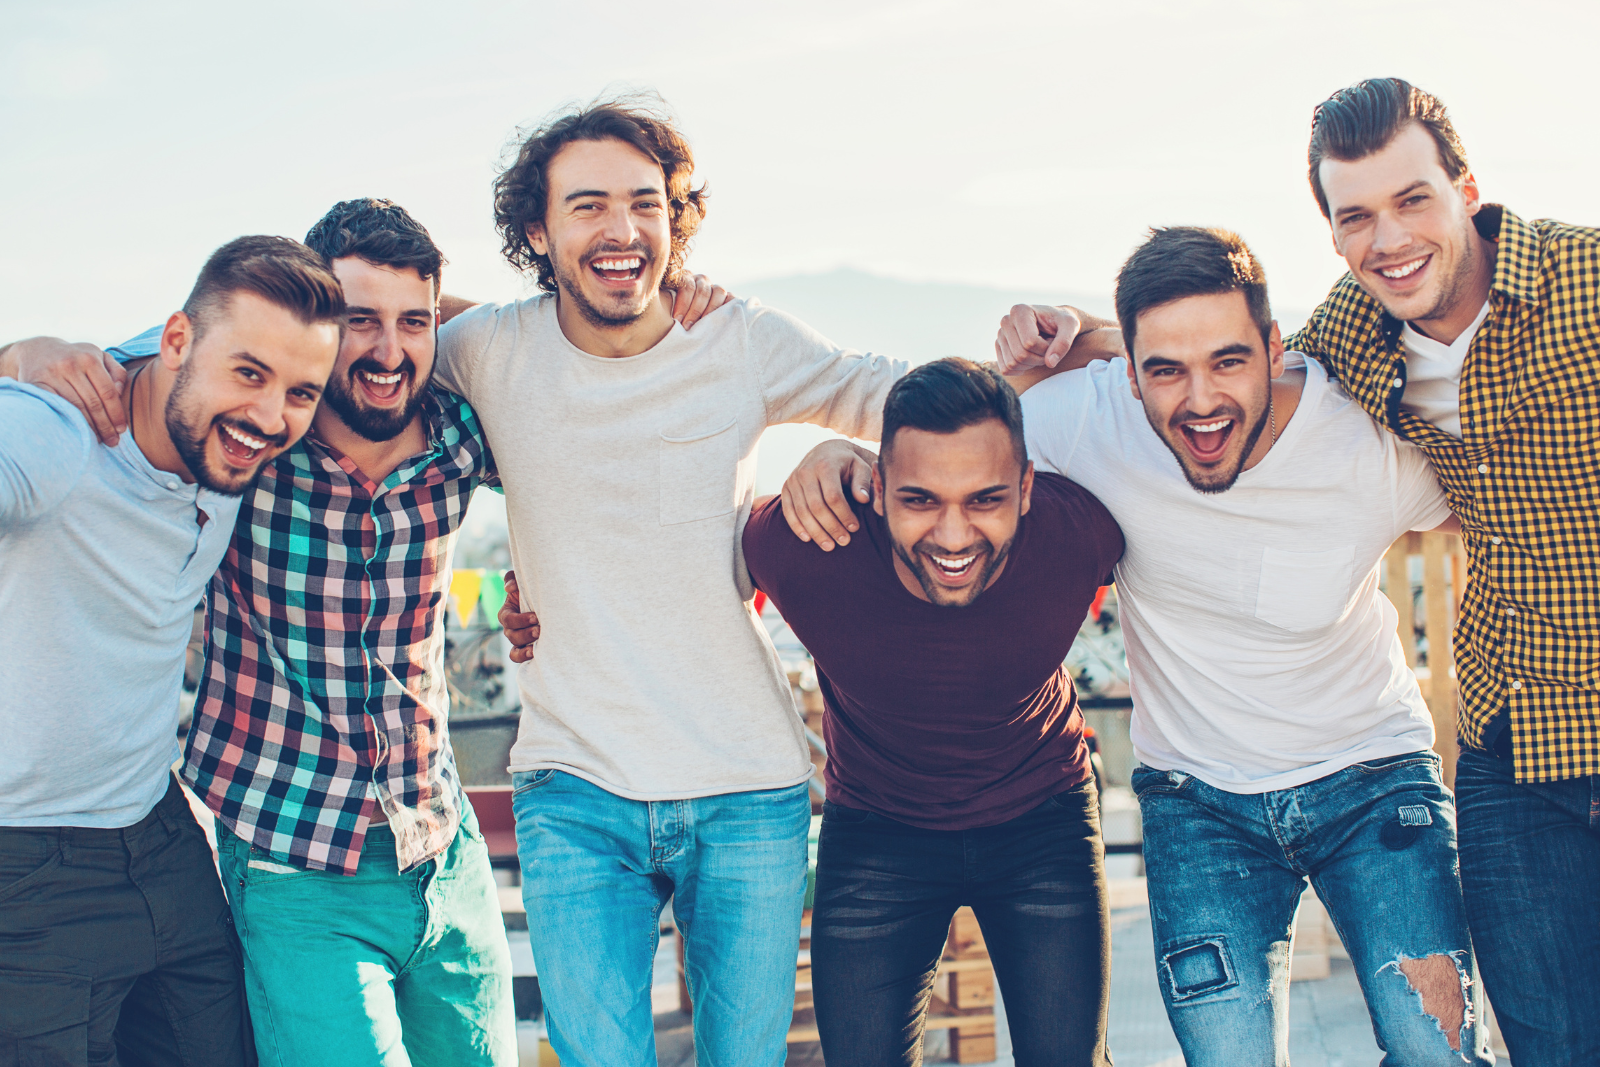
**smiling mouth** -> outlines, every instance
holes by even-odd
[[[604,256],[590,262],[590,270],[603,280],[609,282],[629,282],[639,279],[645,262],[642,257],[635,255]]]
[[[956,585],[963,584],[973,573],[980,554],[976,552],[963,555],[940,555],[924,552],[923,554],[933,565],[932,571],[946,584]]]
[[[1431,261],[1431,253],[1402,263],[1380,268],[1376,272],[1390,281],[1402,281],[1413,276],[1425,267]]]
[[[363,370],[357,372],[355,376],[362,386],[364,391],[373,399],[381,403],[392,401],[401,395],[407,375],[404,371],[399,371],[377,374]]]
[[[227,424],[220,424],[218,438],[225,456],[232,464],[241,467],[246,467],[253,464],[267,446],[269,442],[244,433]]]
[[[1201,463],[1213,463],[1221,458],[1227,447],[1235,426],[1235,421],[1231,416],[1200,423],[1185,423],[1180,426],[1188,450]]]

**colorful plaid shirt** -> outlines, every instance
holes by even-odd
[[[462,794],[448,737],[443,623],[455,538],[475,486],[494,480],[493,463],[476,416],[464,399],[433,389],[422,404],[429,447],[375,485],[348,458],[308,436],[268,466],[245,495],[231,546],[209,589],[206,657],[186,753],[184,778],[236,835],[283,862],[307,868],[354,874],[370,820],[382,817],[395,833],[400,869],[407,870],[448,848],[461,822]]]
[[[1600,773],[1600,230],[1542,220],[1528,223],[1498,205],[1488,205],[1474,217],[1480,234],[1498,245],[1488,316],[1473,339],[1463,367],[1460,396],[1463,436],[1460,440],[1400,407],[1407,369],[1397,321],[1347,273],[1288,346],[1316,356],[1370,414],[1428,453],[1462,525],[1469,558],[1469,582],[1454,636],[1462,738],[1472,747],[1487,748],[1491,726],[1502,712],[1508,713],[1517,780],[1541,783]]]

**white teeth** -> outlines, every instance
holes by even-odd
[[[377,375],[362,371],[362,376],[374,384],[385,385],[395,384],[401,381],[403,377],[403,373],[397,372],[385,375]]]
[[[1225,419],[1213,423],[1205,424],[1192,424],[1187,427],[1190,431],[1201,433],[1205,433],[1218,431],[1231,425],[1231,419]]]
[[[635,257],[623,259],[609,259],[595,261],[594,265],[597,269],[610,271],[633,270],[642,266],[642,259]]]
[[[1383,269],[1379,271],[1384,277],[1397,280],[1408,276],[1416,272],[1426,261],[1426,256],[1397,267]]]
[[[959,573],[971,565],[976,557],[972,556],[956,559],[936,557],[932,559],[940,568],[948,573]]]
[[[246,435],[230,426],[224,424],[221,428],[236,440],[254,450],[259,450],[267,447],[267,442]]]

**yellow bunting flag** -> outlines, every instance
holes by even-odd
[[[454,572],[450,588],[450,596],[455,606],[459,622],[463,627],[467,626],[471,615],[478,603],[484,572],[480,569],[459,569]]]

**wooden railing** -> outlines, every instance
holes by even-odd
[[[1411,532],[1395,542],[1386,554],[1382,574],[1384,590],[1399,614],[1399,630],[1409,666],[1418,671],[1419,682],[1433,719],[1437,735],[1435,747],[1443,759],[1445,783],[1453,784],[1457,750],[1457,695],[1451,634],[1467,585],[1466,557],[1458,535]]]

